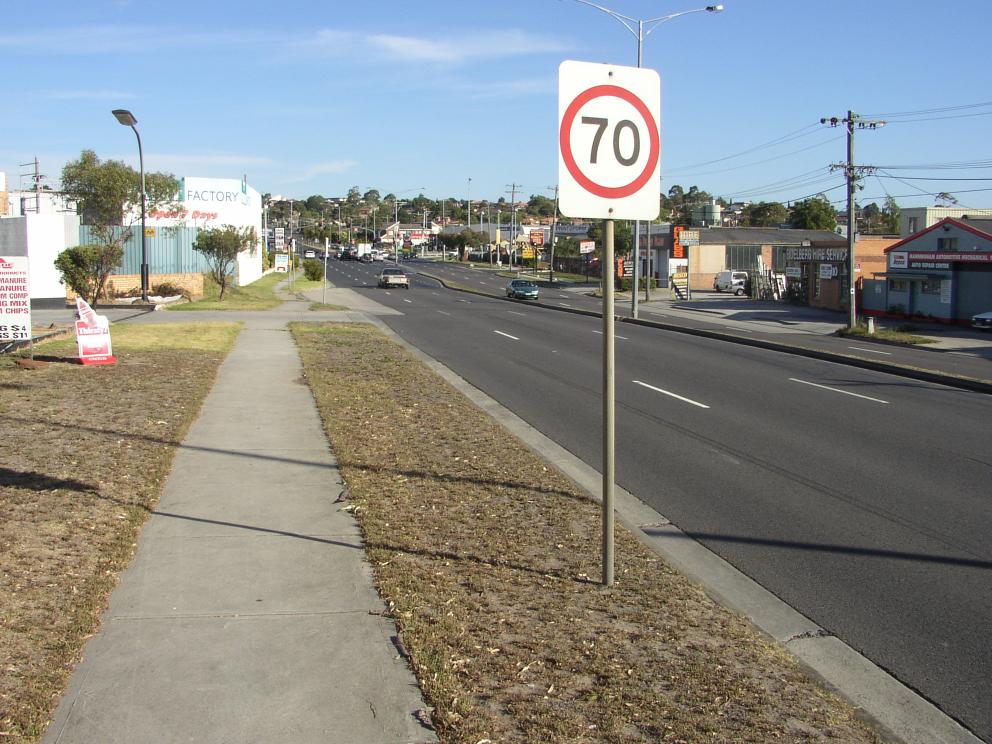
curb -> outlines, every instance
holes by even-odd
[[[906,744],[983,744],[981,740],[927,699],[904,684],[685,533],[644,502],[616,484],[615,491],[617,518],[633,536],[706,591],[717,603],[747,618],[754,626],[780,643],[809,673],[850,702],[861,716],[884,734]],[[578,485],[597,502],[601,503],[602,474],[425,352],[403,339],[379,319],[367,315],[365,319],[432,369],[491,418]],[[482,292],[471,293],[492,297]]]
[[[850,356],[838,353],[788,345],[760,339],[742,337],[710,330],[696,329],[658,321],[631,318],[624,316],[614,316],[616,322],[625,323],[717,340],[865,369],[979,393],[992,394],[992,383],[972,378],[959,377],[938,372],[913,368]],[[450,285],[445,279],[422,271],[416,272],[441,283],[445,288],[509,302],[528,304],[550,310],[598,318],[602,317],[601,312],[556,306],[538,302],[525,302],[468,288]]]

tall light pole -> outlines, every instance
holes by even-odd
[[[587,0],[574,0],[580,3],[594,8],[609,15],[623,25],[637,40],[637,68],[642,67],[644,39],[661,24],[682,16],[699,12],[708,12],[712,13],[721,12],[724,8],[723,4],[711,5],[700,8],[678,12],[650,19],[636,19]],[[633,270],[631,300],[631,311],[634,318],[638,318],[638,287],[640,251],[640,221],[634,222]]]
[[[467,218],[468,222],[467,227],[471,231],[471,194],[470,196],[472,178],[468,176],[467,183]]]
[[[138,141],[140,176],[141,204],[141,261],[140,268],[141,298],[143,302],[148,302],[149,278],[149,269],[147,261],[146,212],[146,199],[145,178],[143,160],[143,150],[140,135],[136,127],[137,120],[129,110],[117,109],[111,112],[120,124],[130,127],[134,132]]]

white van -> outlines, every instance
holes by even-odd
[[[722,271],[715,276],[713,287],[718,292],[727,291],[732,292],[737,296],[745,294],[745,286],[748,279],[748,272],[738,271]]]

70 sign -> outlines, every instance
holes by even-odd
[[[559,78],[559,168],[560,204],[563,214],[576,217],[627,219],[654,219],[659,211],[660,135],[658,123],[660,108],[660,80],[655,70],[567,61],[561,64]]]

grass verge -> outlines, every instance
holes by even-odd
[[[86,367],[60,362],[30,371],[16,367],[11,356],[0,359],[0,561],[0,742],[32,742],[41,737],[85,641],[94,631],[119,573],[129,562],[139,530],[156,502],[176,449],[199,410],[219,366],[238,334],[239,324],[113,325],[113,347],[119,361],[116,366]],[[69,339],[36,345],[37,355],[54,356],[75,354],[75,341]]]
[[[292,326],[310,384],[350,494],[348,503],[360,522],[378,589],[397,625],[444,743],[506,742],[879,742],[848,705],[809,680],[790,654],[735,615],[718,606],[621,527],[616,533],[617,584],[609,590],[599,586],[600,507],[395,343],[367,326],[305,323]]]
[[[275,295],[275,286],[287,278],[287,274],[280,272],[273,272],[244,287],[228,287],[223,301],[219,300],[219,286],[210,277],[205,275],[204,284],[204,297],[194,302],[184,303],[167,307],[169,311],[197,311],[216,310],[239,311],[272,309],[283,302]]]
[[[859,325],[854,328],[846,327],[837,330],[837,336],[857,338],[868,340],[877,340],[890,343],[916,345],[934,343],[934,339],[917,335],[903,330],[892,330],[876,327],[875,334],[870,334],[866,326]]]

